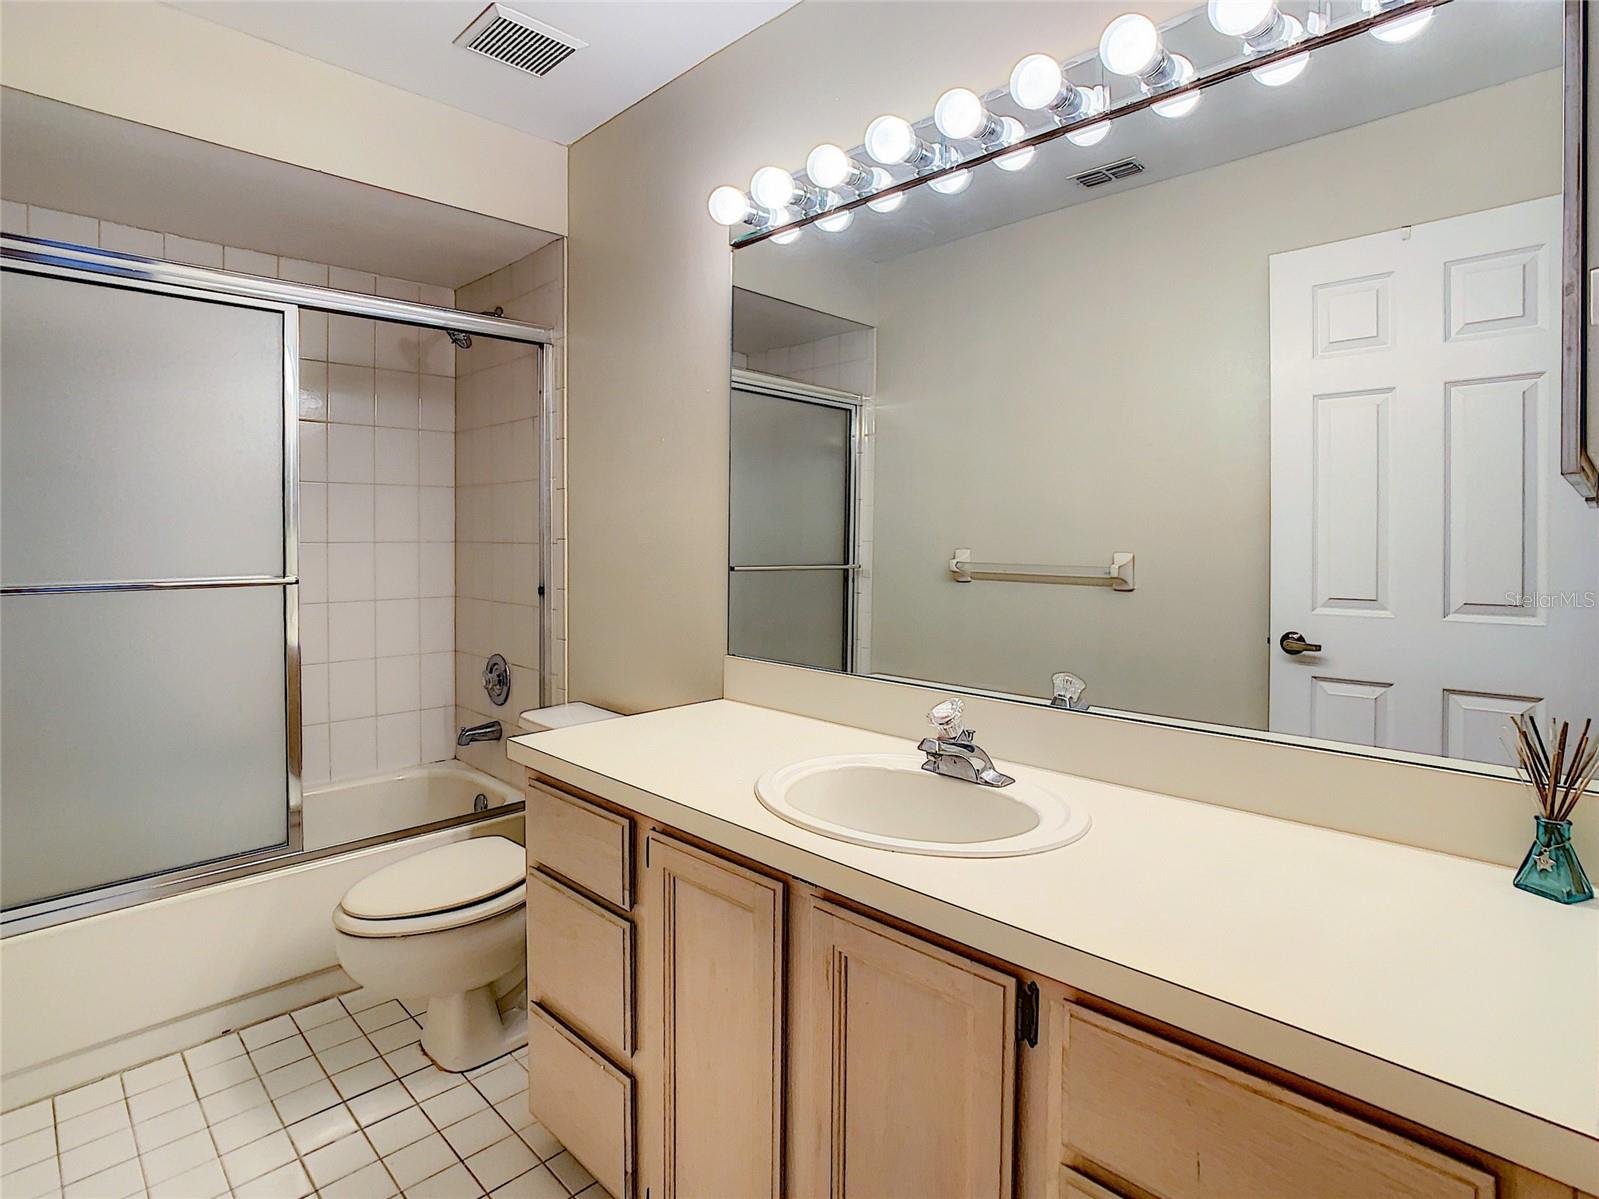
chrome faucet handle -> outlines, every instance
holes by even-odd
[[[1068,672],[1057,672],[1052,677],[1052,706],[1063,707],[1073,710],[1087,710],[1088,704],[1081,699],[1087,687],[1086,681],[1075,675]]]
[[[963,727],[964,703],[959,697],[951,697],[934,706],[927,714],[927,719],[938,731],[940,740],[960,739],[966,732]]]

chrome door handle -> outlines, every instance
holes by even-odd
[[[1284,633],[1279,640],[1280,649],[1293,657],[1307,652],[1318,654],[1322,652],[1322,644],[1306,641],[1298,631],[1290,631]]]

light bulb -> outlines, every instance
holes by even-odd
[[[906,192],[900,192],[868,201],[867,207],[876,212],[888,214],[897,211],[906,202]],[[871,191],[880,191],[892,185],[894,181],[889,172],[880,167],[873,167],[872,174]]]
[[[1250,72],[1256,80],[1267,87],[1280,87],[1299,77],[1309,64],[1310,54],[1306,51],[1265,66],[1255,68]]]
[[[1065,136],[1067,140],[1080,147],[1090,147],[1097,144],[1105,138],[1110,131],[1111,124],[1110,120],[1102,120],[1068,131]]]
[[[1141,14],[1129,13],[1116,17],[1106,28],[1099,44],[1099,55],[1106,69],[1115,75],[1142,76],[1157,63],[1162,53],[1161,39],[1153,23]]]
[[[786,206],[796,197],[797,185],[791,173],[778,166],[764,166],[756,171],[752,177],[749,191],[755,202],[763,207],[773,209]]]
[[[1420,35],[1431,23],[1435,10],[1430,7],[1394,19],[1375,26],[1369,31],[1374,38],[1389,44],[1401,44],[1409,41]]]
[[[952,88],[942,94],[935,105],[934,124],[947,139],[974,139],[987,144],[997,141],[1002,131],[1000,122],[990,114],[976,93],[966,88]]]
[[[1157,102],[1151,106],[1156,114],[1169,119],[1177,119],[1187,116],[1197,108],[1202,98],[1202,93],[1197,89],[1171,99]],[[1195,70],[1190,60],[1180,55],[1171,55],[1171,60],[1175,67],[1174,81],[1178,87],[1191,81],[1195,75]]]
[[[1019,107],[1032,111],[1042,110],[1050,106],[1060,94],[1064,76],[1059,63],[1050,54],[1034,53],[1023,58],[1014,66],[1009,83],[1010,95]]]
[[[995,166],[1002,170],[1014,172],[1026,168],[1033,160],[1036,154],[1036,147],[1028,146],[999,156],[993,160]],[[1008,145],[1020,142],[1026,132],[1018,119],[1006,116],[1000,119],[1003,144]]]
[[[818,219],[815,223],[820,230],[830,233],[838,233],[847,230],[853,222],[855,212],[851,209],[846,209]]]
[[[724,185],[716,188],[711,192],[708,201],[708,210],[713,220],[719,224],[731,227],[743,222],[755,212],[748,197],[743,191],[735,187]]]
[[[813,148],[806,162],[806,172],[811,181],[821,188],[832,189],[843,186],[858,191],[863,190],[870,182],[870,170],[855,160],[837,145],[824,143]]]
[[[929,185],[932,189],[944,195],[955,195],[964,191],[971,183],[971,169],[963,169],[947,175],[942,176],[931,181]]]
[[[902,118],[892,115],[883,115],[872,121],[865,134],[864,144],[868,154],[877,162],[884,165],[891,165],[909,161],[916,151],[918,139],[910,124]]]
[[[1275,0],[1209,0],[1207,12],[1210,23],[1217,32],[1230,37],[1245,38],[1268,29],[1278,16]]]

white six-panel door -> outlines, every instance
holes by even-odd
[[[1481,761],[1508,761],[1500,739],[1513,713],[1599,718],[1599,516],[1563,481],[1558,471],[1560,199],[1549,198],[1275,256],[1270,259],[1272,373],[1270,727],[1273,731]],[[1319,653],[1286,654],[1278,643],[1289,631],[1323,647]]]

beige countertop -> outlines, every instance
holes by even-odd
[[[511,759],[659,820],[1061,982],[1206,1036],[1588,1190],[1599,1190],[1599,903],[1564,907],[1515,890],[1504,867],[1020,765],[1006,759],[1003,745],[985,744],[1003,770],[1050,787],[1092,815],[1092,828],[1080,841],[1039,855],[994,859],[942,858],[899,853],[841,842],[795,827],[767,811],[753,794],[756,777],[776,766],[833,753],[913,751],[907,740],[731,701],[722,700],[511,739]]]

